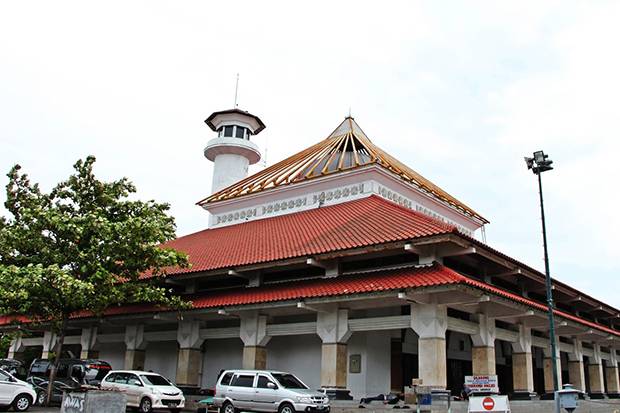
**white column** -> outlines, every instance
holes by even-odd
[[[479,326],[479,330],[477,334],[470,335],[473,343],[472,352],[472,369],[473,375],[496,375],[495,345],[496,333],[495,320],[490,318],[484,314],[477,314],[476,316]]]
[[[445,389],[447,386],[447,368],[446,345],[447,317],[447,307],[435,304],[419,304],[415,303],[411,305],[411,327],[419,337],[418,342],[418,362],[419,378],[423,379],[423,384],[435,388]]]
[[[548,393],[553,394],[554,391],[553,378],[552,359],[551,344],[550,340],[547,348],[543,348],[544,358],[544,382],[545,392]],[[556,367],[558,382],[558,388],[561,389],[562,387],[561,362],[560,356],[559,341],[556,335]]]
[[[50,359],[51,354],[54,350],[57,340],[57,335],[49,330],[44,332],[43,340],[42,345],[43,343],[42,358],[45,359]]]
[[[346,389],[347,385],[347,342],[352,333],[349,329],[348,322],[348,310],[344,309],[339,309],[336,305],[325,307],[325,310],[317,313],[317,334],[321,338],[322,342],[321,373],[321,386],[325,388],[338,389]]]
[[[144,325],[126,325],[125,340],[126,347],[125,358],[125,369],[130,370],[144,370],[145,350],[147,343],[144,337]]]
[[[527,398],[529,398],[529,394],[534,392],[533,364],[532,353],[532,342],[531,329],[522,325],[518,325],[519,331],[519,338],[517,342],[511,343],[513,352],[512,356],[513,384],[514,393],[527,393]]]
[[[198,387],[200,386],[202,370],[202,355],[201,346],[204,341],[200,336],[200,323],[195,320],[185,320],[178,323],[177,340],[179,347],[177,361],[177,366],[176,383],[183,386],[189,386]]]
[[[11,359],[21,359],[21,354],[23,353],[25,346],[23,345],[22,338],[22,334],[20,333],[19,332],[11,342],[8,352],[8,358]]]
[[[602,362],[600,345],[595,343],[593,345],[593,357],[589,357],[589,364],[588,369],[589,375],[590,393],[591,397],[597,397],[604,394],[605,389],[604,388],[603,369]]]
[[[573,351],[568,354],[569,379],[569,383],[573,385],[575,388],[580,390],[586,392],[585,373],[583,357],[583,346],[582,341],[578,339],[573,339]]]
[[[81,334],[80,340],[81,348],[80,358],[85,359],[94,358],[98,358],[98,352],[94,350],[96,344],[98,331],[98,327],[91,327],[87,328],[83,328]]]
[[[618,369],[618,356],[615,348],[610,348],[610,359],[606,367],[605,371],[607,383],[607,393],[609,397],[620,398],[620,381]]]
[[[243,358],[243,369],[265,369],[267,357],[266,346],[271,337],[267,335],[266,331],[267,321],[267,316],[258,314],[258,312],[250,312],[241,314],[240,319],[240,337],[244,343]]]

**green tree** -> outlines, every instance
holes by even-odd
[[[58,337],[54,350],[55,360],[51,369],[48,402],[62,351],[66,330],[72,314],[86,310],[96,316],[103,314],[108,307],[132,303],[152,303],[175,309],[188,308],[188,304],[157,283],[159,276],[165,275],[165,267],[188,266],[187,256],[175,250],[161,247],[161,244],[175,237],[175,219],[168,215],[169,205],[150,201],[145,202],[129,198],[137,190],[127,178],[109,182],[98,181],[93,172],[95,157],[91,156],[74,164],[75,172],[65,181],[59,183],[48,194],[41,190],[38,184],[32,184],[27,175],[21,174],[19,164],[12,168],[8,175],[5,206],[11,217],[0,217],[0,313],[27,315],[29,323],[42,324],[56,333]],[[139,276],[148,272],[156,276],[149,281],[141,280]]]

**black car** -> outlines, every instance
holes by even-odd
[[[98,386],[102,380],[111,369],[110,364],[102,360],[90,359],[62,359],[59,364],[54,385],[51,402],[59,404],[62,400],[63,391],[79,388],[83,385],[87,385]],[[50,372],[53,361],[45,359],[35,359],[32,363],[26,381],[33,385],[37,393],[37,397],[36,404],[42,405],[46,398]]]
[[[25,380],[27,376],[27,371],[22,361],[14,359],[0,359],[0,368],[6,371],[15,377],[21,380]]]

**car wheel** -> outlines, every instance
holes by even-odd
[[[29,395],[25,394],[19,394],[13,402],[13,409],[16,411],[20,412],[27,411],[32,403],[31,398]]]
[[[239,411],[229,402],[225,402],[222,407],[220,412],[223,413],[236,413]]]
[[[289,403],[284,403],[279,407],[278,412],[279,413],[296,413],[294,407]]]
[[[141,400],[139,407],[139,412],[142,413],[151,413],[152,411],[152,403],[150,399],[151,398],[145,397]]]
[[[36,404],[40,406],[42,406],[45,404],[47,396],[47,394],[46,392],[41,390],[37,394]]]

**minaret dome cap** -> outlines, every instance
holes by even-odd
[[[266,127],[260,118],[246,111],[236,108],[235,109],[231,109],[212,113],[204,122],[214,131],[217,131],[223,123],[228,123],[236,121],[242,122],[249,126],[253,135],[256,135],[262,131]]]

